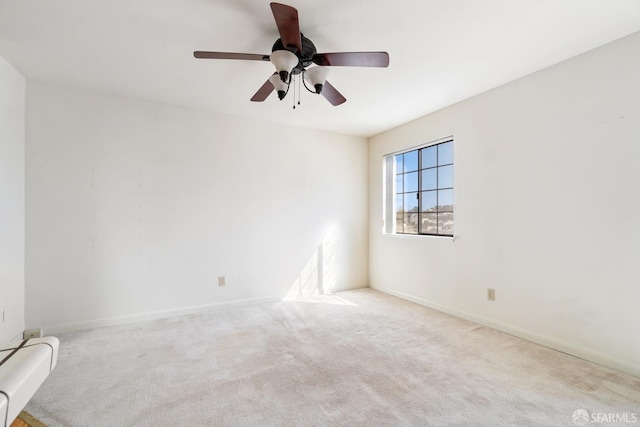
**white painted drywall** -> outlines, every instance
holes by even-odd
[[[25,263],[25,186],[24,180],[25,170],[25,78],[0,56],[0,343],[9,341],[20,335],[24,329]]]
[[[57,330],[141,318],[150,313],[170,314],[185,308],[236,301],[284,296],[322,244],[332,240],[334,290],[368,285],[367,141],[362,138],[285,126],[35,82],[27,82],[27,324],[29,328],[42,327]],[[218,276],[226,276],[226,286],[218,287]]]
[[[640,376],[640,284],[640,101],[640,33],[615,42],[387,132],[370,139],[370,280],[372,286],[554,347]],[[426,237],[402,237],[382,235],[382,156],[450,135],[455,137],[455,239]],[[496,289],[496,302],[486,301],[487,287]]]

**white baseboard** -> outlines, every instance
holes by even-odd
[[[368,285],[373,289],[414,302],[427,307],[459,317],[506,333],[556,350],[595,363],[623,372],[640,377],[640,366],[613,358],[604,354],[575,346],[571,344],[552,338],[509,325],[471,314],[404,293],[372,284]]]
[[[45,335],[53,335],[64,332],[90,329],[102,327],[122,325],[127,324],[160,319],[177,316],[220,310],[250,305],[254,305],[281,301],[283,297],[277,296],[271,296],[236,300],[225,302],[217,303],[151,312],[108,318],[70,323],[52,326],[43,328]]]
[[[338,285],[331,289],[331,292],[339,292],[351,290],[361,289],[368,288],[370,284],[367,283],[363,284],[354,284]]]

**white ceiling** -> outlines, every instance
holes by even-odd
[[[193,50],[206,50],[268,54],[279,35],[267,0],[0,0],[0,54],[26,77],[76,87],[265,120],[361,136],[373,135],[640,30],[640,0],[283,0],[298,9],[301,31],[314,42],[319,52],[384,50],[390,52],[390,68],[365,68],[333,67],[329,80],[347,99],[347,103],[334,108],[323,97],[302,92],[302,105],[293,111],[291,93],[281,103],[273,93],[263,104],[248,101],[274,70],[269,62],[193,59]]]

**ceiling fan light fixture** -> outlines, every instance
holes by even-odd
[[[312,67],[305,71],[305,77],[311,84],[314,88],[317,94],[320,94],[328,76],[329,72],[329,68],[322,66],[316,66]]]
[[[288,90],[288,84],[284,83],[281,79],[278,73],[272,75],[269,79],[269,81],[274,87],[277,92],[278,96],[278,97],[281,101],[285,96]]]
[[[249,53],[194,51],[194,58],[243,60],[260,61],[270,61],[277,70],[258,90],[250,99],[253,102],[264,102],[274,89],[281,101],[287,95],[293,82],[294,99],[297,94],[297,104],[300,104],[300,92],[302,86],[311,93],[321,94],[331,105],[336,106],[346,103],[346,98],[330,83],[326,79],[329,66],[383,67],[389,66],[389,53],[380,51],[366,52],[336,52],[318,53],[314,43],[300,32],[297,8],[283,4],[272,2],[270,5],[280,37],[273,43],[270,55]]]
[[[290,51],[286,50],[277,50],[272,52],[270,56],[270,60],[275,67],[278,74],[282,82],[287,83],[289,76],[290,72],[298,65],[299,61],[297,55]]]

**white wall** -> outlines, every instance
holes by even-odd
[[[336,261],[331,275],[338,290],[368,285],[367,162],[366,139],[278,125],[120,97],[81,91],[30,81],[27,86],[27,325],[53,331],[109,324],[188,311],[198,306],[242,300],[283,297],[321,246],[329,241]],[[226,275],[226,287],[218,287],[218,276]]]
[[[369,151],[370,201],[370,286],[483,323],[600,363],[640,375],[640,308],[640,222],[640,33],[631,36],[516,81],[372,138]],[[382,155],[451,135],[455,137],[455,240],[445,238],[388,236],[382,234]],[[496,302],[486,301],[486,288],[496,288]]]
[[[25,78],[0,56],[0,343],[9,341],[19,336],[24,329],[25,283],[25,186],[24,182],[25,170]]]

